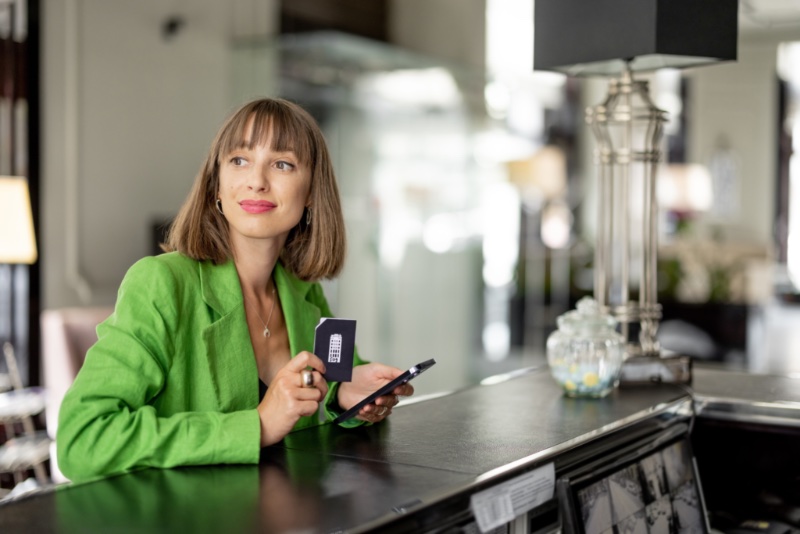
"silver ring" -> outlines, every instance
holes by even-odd
[[[314,379],[312,371],[308,370],[301,370],[301,387],[308,388],[314,387],[313,383]]]
[[[388,409],[386,406],[382,406],[381,409],[380,416],[384,416],[388,411]]]

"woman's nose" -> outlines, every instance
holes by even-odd
[[[261,169],[257,167],[255,171],[252,173],[248,187],[252,190],[256,192],[263,192],[269,190],[269,174],[267,169]]]

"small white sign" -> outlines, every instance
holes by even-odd
[[[517,517],[550,500],[554,497],[555,483],[555,464],[551,463],[475,494],[471,496],[471,510],[476,519],[479,528],[484,534],[495,528],[512,521]]]

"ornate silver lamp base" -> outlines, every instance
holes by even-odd
[[[630,386],[647,385],[657,383],[667,383],[690,384],[692,380],[692,359],[684,355],[662,352],[657,355],[647,355],[631,356],[624,361],[620,375],[620,386]]]
[[[627,64],[620,78],[611,81],[608,95],[602,103],[587,110],[587,123],[591,126],[597,142],[596,161],[598,172],[598,215],[594,270],[594,299],[618,320],[625,343],[626,358],[620,378],[620,384],[640,384],[657,382],[686,383],[691,382],[691,361],[688,357],[663,353],[656,336],[661,315],[661,307],[657,300],[657,233],[658,211],[656,195],[657,170],[662,158],[661,144],[666,112],[656,107],[650,99],[647,82],[634,80]]]

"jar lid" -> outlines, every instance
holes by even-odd
[[[596,332],[614,330],[618,321],[610,315],[602,312],[600,307],[594,299],[590,297],[583,297],[577,302],[576,309],[565,313],[557,318],[558,328],[570,332],[586,331],[584,332]]]

